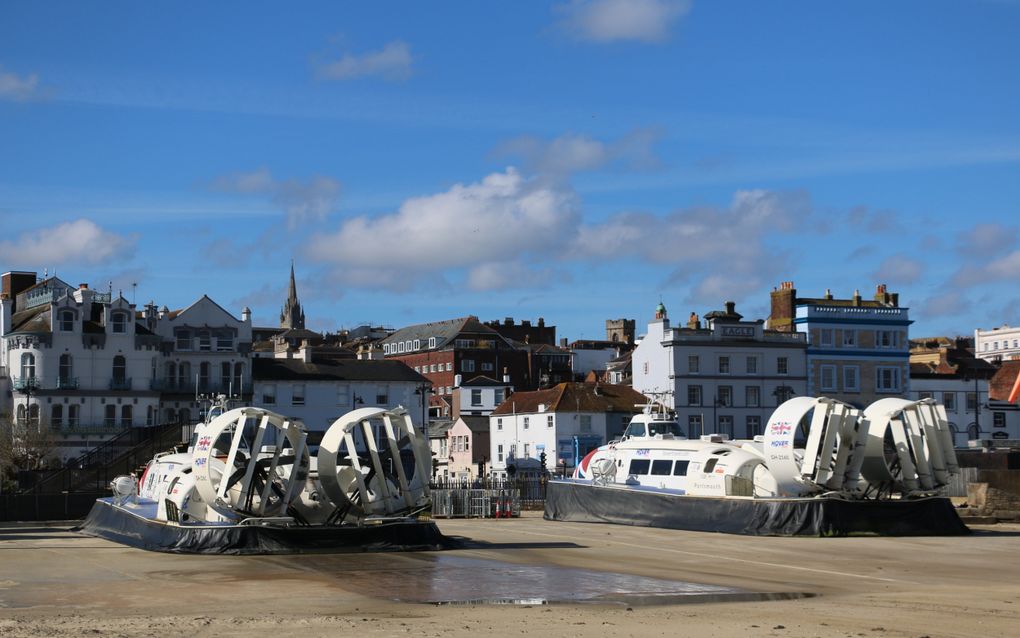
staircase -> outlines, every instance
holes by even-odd
[[[139,467],[143,467],[156,453],[169,450],[181,444],[185,426],[178,424],[168,424],[163,426],[130,428],[82,456],[69,462],[64,468],[46,477],[22,492],[36,494],[86,491],[91,492],[104,491],[111,480],[117,476],[136,472]]]

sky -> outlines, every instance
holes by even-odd
[[[368,323],[393,327],[463,316],[544,320],[569,339],[603,339],[605,318],[635,318],[641,333],[661,299],[676,322],[735,302],[747,319],[767,318],[770,289],[792,280],[801,296],[871,294],[884,282],[912,312],[911,336],[956,335],[1020,320],[1020,0],[793,1],[715,0],[568,0],[561,2],[210,3],[62,2],[0,4],[0,270],[32,270],[123,294],[130,301],[181,309],[206,294],[237,316],[248,305],[257,326],[277,325],[292,261],[309,328],[332,331]]]

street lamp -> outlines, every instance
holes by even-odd
[[[427,398],[431,388],[431,384],[423,384],[425,383],[416,385],[415,394],[420,396],[420,401],[422,409],[422,430],[427,438],[428,432],[428,422],[426,406],[427,404]]]

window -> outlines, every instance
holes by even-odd
[[[126,358],[120,355],[118,355],[113,358],[112,374],[115,382],[124,383],[126,376]]]
[[[686,476],[689,465],[689,461],[685,460],[676,460],[673,469],[673,476]]]
[[[498,388],[494,390],[494,405],[500,405],[504,400],[504,392],[505,392],[503,388]]]
[[[262,401],[263,405],[276,405],[276,388],[275,384],[267,384],[262,387]]]
[[[59,363],[59,374],[58,385],[63,388],[71,387],[73,374],[73,360],[71,355],[65,353],[60,356]]]
[[[503,445],[497,445],[497,461],[501,463],[504,459],[503,452]]]
[[[176,349],[182,351],[192,351],[192,341],[190,332],[186,330],[179,330],[176,334]]]
[[[105,406],[104,425],[107,427],[114,427],[116,424],[116,405],[112,404],[108,404]]]
[[[348,406],[350,403],[350,389],[349,384],[343,383],[337,385],[336,392],[337,390],[336,401],[337,406]]]
[[[154,408],[152,405],[148,405],[146,412],[146,426],[154,426]]]
[[[494,364],[491,362],[482,362],[481,365],[481,370],[484,371],[490,371],[490,372],[494,370]]]
[[[475,361],[471,359],[465,359],[461,361],[461,370],[464,372],[475,372]]]
[[[21,357],[21,378],[27,380],[35,378],[35,356],[31,353],[23,353]]]
[[[502,430],[503,428],[503,419],[501,418],[497,418],[496,422],[497,426],[497,430]]]
[[[111,315],[112,331],[115,333],[127,333],[127,314],[122,312],[116,312]]]
[[[211,351],[211,335],[209,331],[204,330],[199,332],[199,351]]]
[[[718,372],[721,374],[728,374],[730,371],[729,360],[729,356],[720,356],[718,359]]]
[[[452,372],[453,370],[453,363],[448,361],[445,365],[445,367],[447,372]]]
[[[698,406],[702,405],[702,387],[699,385],[688,385],[688,406]]]
[[[223,352],[224,351],[231,351],[233,348],[233,338],[231,334],[219,334],[217,337],[217,351]]]
[[[843,329],[843,347],[857,347],[857,337],[856,330],[848,329]]]
[[[384,389],[377,391],[375,401],[376,405],[382,406],[386,406],[389,402],[388,395],[388,391]]]
[[[397,348],[397,353],[403,353],[405,350],[405,346],[404,342],[399,342],[396,344]]]
[[[701,415],[689,415],[688,420],[689,432],[688,437],[693,438],[702,435],[702,419]]]
[[[955,396],[956,396],[954,392],[944,392],[942,396],[942,402],[944,407],[947,412],[956,412]]]
[[[859,371],[859,367],[855,365],[847,365],[843,367],[843,390],[847,392],[856,392],[860,391],[859,382],[860,375]]]
[[[836,365],[820,365],[820,387],[822,391],[836,391]]]
[[[582,433],[590,433],[592,427],[591,425],[592,419],[591,415],[580,415],[580,419],[579,430]]]
[[[999,349],[999,343],[998,341],[994,341],[992,347],[993,351]]]
[[[650,468],[651,462],[649,459],[632,459],[629,466],[628,473],[630,475],[644,475],[648,473]]]
[[[651,474],[654,475],[666,476],[670,475],[673,463],[673,460],[663,459],[653,460],[651,467]]]
[[[523,428],[525,429],[529,429],[529,419],[530,417],[525,416],[523,419]]]
[[[436,346],[436,337],[430,337],[428,340],[428,348],[433,350]]]
[[[122,405],[121,410],[121,427],[129,427],[132,425],[133,417],[132,405]]]
[[[923,400],[925,399],[929,399],[933,398],[933,393],[929,391],[920,391],[918,394],[919,399]]]
[[[234,364],[233,389],[235,394],[239,394],[243,392],[244,386],[244,365],[241,361]]]
[[[758,374],[758,358],[754,356],[748,356],[746,359],[746,372],[749,374]]]
[[[554,427],[554,416],[552,415],[547,415],[547,427]]]
[[[891,330],[877,330],[875,333],[875,345],[879,348],[896,348],[898,345],[898,332]]]
[[[733,392],[732,386],[718,386],[717,404],[720,406],[732,406]]]
[[[712,458],[707,461],[702,471],[707,474],[712,473],[717,463],[718,459],[716,458]]]
[[[834,343],[834,330],[830,328],[823,328],[819,330],[820,334],[820,345],[824,347],[832,347]]]
[[[78,423],[79,405],[75,404],[68,405],[67,423],[68,427],[76,427]]]
[[[777,357],[777,374],[784,375],[788,374],[788,357]]]
[[[231,366],[230,362],[222,362],[220,366],[220,390],[228,390],[231,383]]]
[[[292,406],[301,406],[305,405],[305,388],[304,384],[294,384],[292,391]]]
[[[420,349],[420,340],[416,338],[413,342],[413,351],[414,349],[416,351]]]
[[[66,332],[70,332],[74,330],[74,325],[75,315],[73,311],[69,310],[60,311],[60,330]]]
[[[977,403],[976,394],[972,392],[968,392],[966,395],[966,411],[972,412],[976,411]]]
[[[383,351],[384,355],[389,355],[391,352],[391,348],[390,344],[383,344]]]
[[[719,433],[729,435],[732,439],[734,434],[733,429],[734,422],[732,415],[719,415]]]
[[[896,367],[876,367],[876,391],[881,392],[898,392],[900,389],[900,369]]]
[[[747,386],[745,390],[745,397],[746,401],[745,405],[748,407],[760,407],[761,399],[761,388],[757,386]]]
[[[63,416],[63,404],[54,404],[51,409],[51,426],[58,428],[62,426]]]
[[[199,389],[204,391],[209,389],[210,373],[210,362],[200,362],[199,383]]]
[[[482,391],[479,389],[471,389],[471,406],[482,406]]]
[[[997,412],[993,412],[993,427],[1000,428],[1004,428],[1006,425],[1006,417],[1005,412],[995,411]]]
[[[757,435],[763,434],[763,431],[761,427],[761,417],[756,415],[750,415],[746,417],[746,435],[748,438],[752,438]]]
[[[688,360],[688,367],[689,373],[698,373],[700,370],[700,361],[698,355],[689,355]]]

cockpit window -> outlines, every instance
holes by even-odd
[[[680,429],[678,424],[674,422],[654,422],[649,425],[650,436],[661,434],[669,434],[679,438],[681,435]]]
[[[642,437],[646,435],[645,427],[644,423],[636,422],[638,423],[632,423],[629,425],[625,434],[630,437]]]

